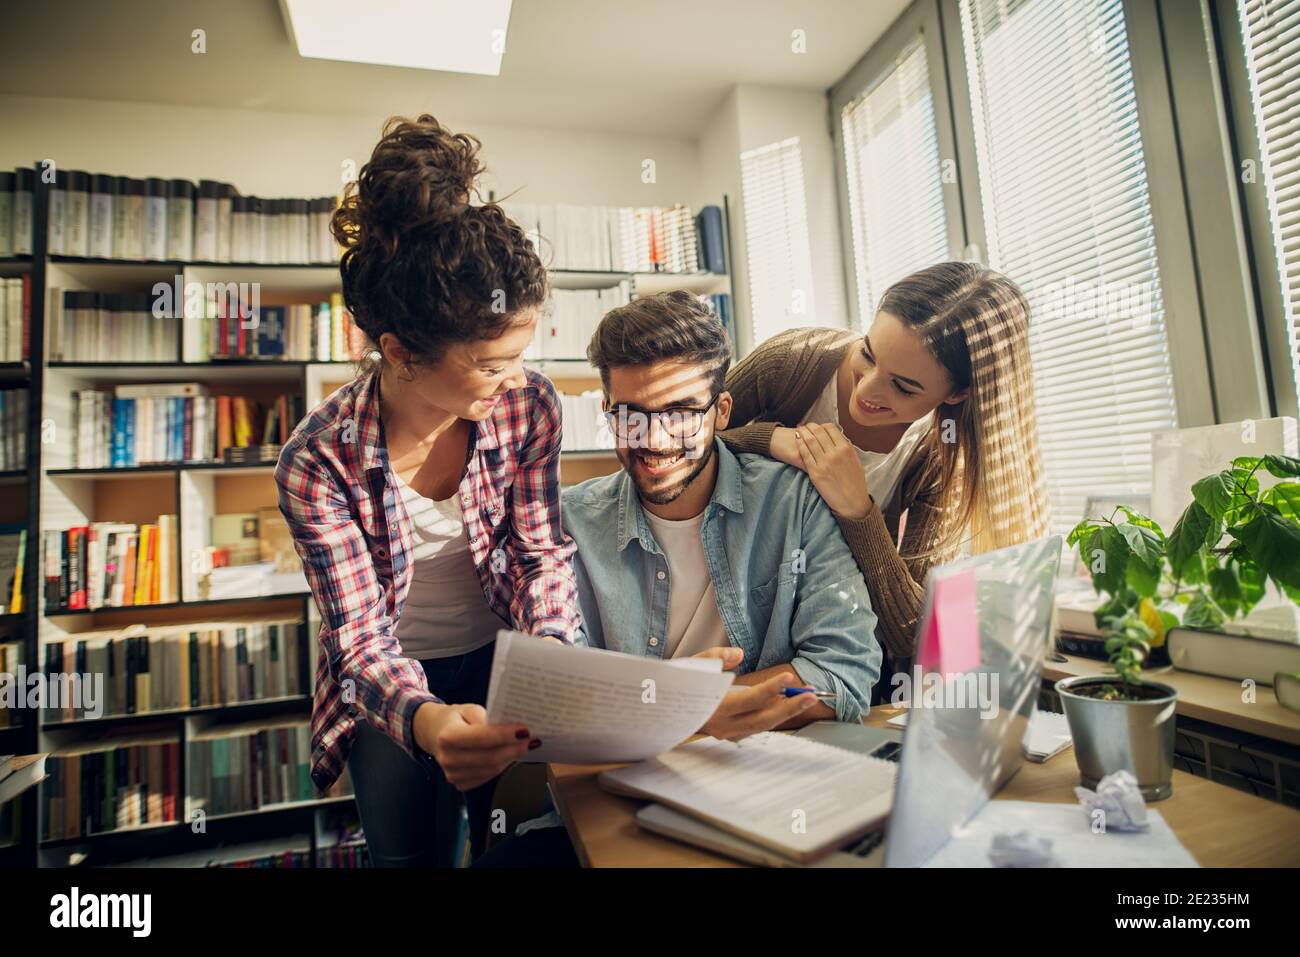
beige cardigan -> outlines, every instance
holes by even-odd
[[[896,668],[915,653],[915,635],[924,597],[923,581],[935,559],[931,553],[942,522],[939,466],[929,443],[923,440],[907,463],[890,502],[874,504],[862,520],[838,519],[839,526],[868,585],[879,622],[879,636]],[[728,373],[725,385],[733,398],[732,427],[718,434],[732,451],[770,454],[770,438],[776,426],[796,427],[835,374],[846,353],[861,337],[856,333],[840,329],[800,328],[782,333],[763,343]],[[901,513],[907,513],[901,553],[922,558],[903,558],[896,545]]]

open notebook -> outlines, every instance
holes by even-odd
[[[810,863],[884,823],[893,804],[896,764],[808,739],[769,731],[734,742],[705,738],[683,745],[648,761],[600,773],[599,784],[613,793],[653,800],[747,839],[801,863]]]

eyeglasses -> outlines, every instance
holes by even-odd
[[[656,419],[661,430],[672,439],[684,440],[694,438],[702,429],[707,415],[719,398],[720,392],[704,408],[691,408],[679,407],[663,410],[649,411],[622,404],[612,406],[605,414],[611,432],[622,445],[635,447],[647,445],[653,424]]]

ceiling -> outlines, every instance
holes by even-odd
[[[842,76],[911,1],[900,0],[514,0],[500,77],[474,76],[300,58],[293,47],[276,0],[39,0],[5,3],[0,44],[0,93],[325,114],[382,114],[424,111],[490,124],[696,136],[733,84],[755,84],[823,91]],[[206,32],[206,53],[191,52],[193,30]],[[382,6],[383,0],[356,0],[359,17]],[[806,53],[792,53],[792,32],[804,30]]]

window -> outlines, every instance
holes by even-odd
[[[804,176],[798,137],[741,153],[742,185],[751,304],[753,341],[755,345],[780,332],[809,322],[814,314],[812,261],[805,198]]]
[[[1237,9],[1242,33],[1251,104],[1258,141],[1259,173],[1265,192],[1269,231],[1281,286],[1281,300],[1291,377],[1290,385],[1300,397],[1300,3],[1271,0],[1238,0]]]
[[[869,326],[879,298],[892,283],[921,268],[949,258],[940,157],[925,46],[918,35],[892,63],[887,73],[856,99],[844,105],[840,115],[849,201],[859,316],[864,328]]]
[[[1020,283],[1031,303],[1031,343],[1039,424],[1055,531],[1065,531],[1080,518],[1088,496],[1150,493],[1152,431],[1178,425],[1142,143],[1139,128],[1122,0],[960,0],[961,29],[973,114],[973,129],[989,265]]]

